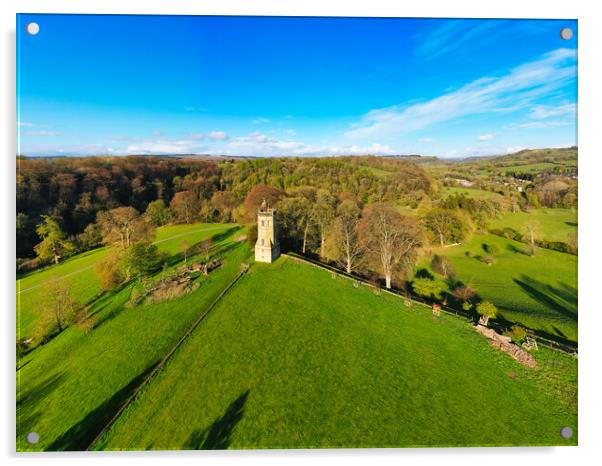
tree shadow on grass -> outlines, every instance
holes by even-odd
[[[41,416],[40,410],[35,408],[63,383],[65,376],[61,373],[56,373],[27,389],[18,391],[16,405],[17,415],[17,436],[23,436],[30,432],[35,423]]]
[[[223,415],[215,419],[209,427],[203,430],[199,429],[194,431],[187,440],[184,445],[184,449],[193,450],[220,450],[227,449],[231,442],[231,438],[235,428],[242,418],[244,414],[244,408],[249,394],[249,390],[247,390],[231,403]]]
[[[64,433],[54,440],[46,449],[46,451],[82,451],[86,450],[107,425],[134,393],[152,371],[157,363],[151,365],[140,374],[133,378],[128,384],[118,391],[111,397],[91,411]]]
[[[577,289],[561,283],[560,287],[555,287],[524,275],[521,275],[520,279],[513,279],[529,296],[544,306],[556,312],[562,316],[573,321],[577,322]]]
[[[512,244],[507,244],[506,247],[507,250],[513,253],[529,256],[529,253],[525,250],[521,248],[519,248]]]

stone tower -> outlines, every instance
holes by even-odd
[[[280,248],[278,238],[278,230],[276,214],[276,210],[268,207],[264,200],[258,214],[258,224],[257,241],[255,247],[255,258],[256,262],[260,262],[271,263],[279,257],[280,253]]]

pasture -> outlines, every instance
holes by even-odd
[[[38,309],[42,304],[44,285],[55,280],[68,280],[71,286],[73,296],[77,298],[82,304],[91,305],[102,295],[102,290],[95,272],[94,267],[106,257],[107,249],[103,247],[70,257],[58,265],[50,266],[40,270],[31,272],[21,277],[17,281],[16,299],[17,303],[17,339],[23,339],[31,336],[35,327]],[[185,225],[172,225],[161,227],[156,230],[155,242],[160,250],[172,254],[179,252],[181,248],[180,243],[185,238],[192,244],[211,236],[225,231],[234,225],[196,223]]]
[[[533,445],[574,445],[577,439],[563,440],[558,433],[562,425],[576,426],[576,360],[565,354],[543,349],[536,353],[541,369],[529,370],[493,348],[465,320],[449,316],[433,318],[429,308],[416,304],[407,309],[401,299],[384,293],[378,296],[363,285],[356,289],[350,281],[332,277],[328,272],[282,257],[274,265],[257,264],[219,303],[162,370],[95,447],[106,450],[268,448]]]
[[[161,248],[177,256],[182,233],[193,242],[211,236],[217,240],[213,255],[222,259],[223,265],[205,277],[199,278],[200,287],[188,295],[151,305],[127,306],[133,284],[113,293],[103,294],[93,304],[94,329],[88,334],[75,327],[70,327],[44,345],[39,346],[19,360],[17,371],[17,447],[19,451],[42,450],[70,450],[86,448],[89,443],[137,386],[197,318],[239,272],[241,262],[246,261],[250,253],[247,244],[235,241],[240,232],[225,225],[190,225],[167,227],[158,233]],[[25,441],[25,435],[31,431],[40,432],[40,442],[32,446]]]
[[[528,255],[525,244],[489,234],[485,235],[476,234],[467,242],[461,245],[435,249],[435,253],[444,255],[450,258],[457,271],[457,279],[475,289],[480,299],[493,302],[501,311],[501,316],[511,322],[515,322],[540,331],[576,342],[578,338],[577,331],[577,256],[539,248],[533,257]],[[498,250],[493,255],[484,250],[484,245],[493,245]],[[489,265],[479,259],[484,256],[492,257],[493,263]],[[424,260],[421,265],[428,268],[428,261]]]

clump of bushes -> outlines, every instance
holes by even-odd
[[[494,263],[494,259],[490,256],[475,256],[475,258],[481,262],[482,262],[489,266],[493,264]]]
[[[493,255],[498,254],[500,251],[499,247],[497,245],[493,244],[488,244],[486,243],[482,245],[483,250],[487,253]]]

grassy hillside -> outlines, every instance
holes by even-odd
[[[110,449],[369,447],[471,445],[537,445],[576,444],[576,439],[562,440],[558,430],[567,424],[576,429],[576,361],[567,355],[543,349],[536,354],[542,368],[530,371],[494,349],[462,319],[445,316],[433,320],[429,309],[416,305],[409,310],[399,298],[384,294],[378,297],[365,287],[354,288],[351,283],[315,268],[282,257],[273,265],[258,264],[230,291],[96,447]]]
[[[458,279],[474,288],[481,299],[490,301],[500,308],[503,317],[511,321],[577,342],[577,256],[539,248],[534,258],[527,254],[525,244],[492,235],[474,235],[472,239],[465,244],[436,250],[435,253],[447,255],[456,267]],[[483,248],[484,244],[495,245],[499,252],[495,254],[486,253]],[[478,256],[489,256],[493,258],[493,265],[488,265],[478,259]],[[424,261],[422,266],[427,267],[428,262]]]
[[[186,233],[188,238],[196,240],[212,235],[220,241],[215,254],[222,257],[224,265],[200,280],[200,287],[189,295],[152,305],[143,305],[131,308],[124,306],[130,297],[131,285],[112,295],[104,296],[94,303],[96,326],[88,335],[76,328],[71,327],[46,344],[37,348],[20,360],[17,372],[17,449],[22,451],[31,450],[84,449],[148,373],[240,270],[240,265],[249,255],[248,245],[233,241],[240,232],[233,232],[225,226],[197,226],[167,227],[159,233],[162,249],[173,252],[178,250],[176,236]],[[40,432],[40,442],[34,446],[26,444],[25,435],[31,431]]]
[[[492,221],[490,225],[491,229],[508,227],[512,228],[520,232],[524,224],[531,221],[536,221],[540,223],[543,236],[543,239],[550,241],[557,241],[566,242],[570,233],[577,233],[577,227],[578,217],[577,210],[556,208],[542,208],[526,212],[506,213],[501,217]]]
[[[17,280],[17,339],[30,337],[34,330],[37,317],[37,313],[43,296],[44,284],[57,279],[68,279],[72,287],[72,294],[83,304],[92,303],[100,297],[102,290],[94,270],[94,266],[106,257],[106,248],[101,248],[83,253],[68,259],[61,264],[30,273]],[[226,231],[232,225],[208,224],[199,224],[167,226],[158,228],[155,241],[160,250],[173,254],[180,251],[180,243],[185,237],[192,244],[213,235]]]

